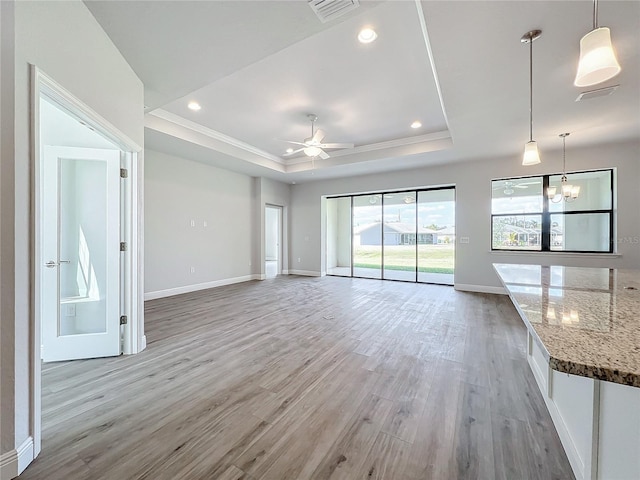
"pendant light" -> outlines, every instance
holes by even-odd
[[[521,39],[521,42],[529,45],[529,61],[530,73],[529,77],[530,103],[529,129],[530,137],[529,141],[525,145],[522,165],[526,166],[538,164],[540,163],[540,159],[537,144],[533,139],[533,60],[532,47],[533,41],[540,37],[541,33],[541,30],[532,30],[523,35]]]
[[[593,30],[583,36],[580,42],[580,55],[577,73],[575,78],[574,85],[578,87],[585,87],[595,85],[603,82],[617,75],[622,70],[616,58],[611,41],[610,29],[607,27],[598,27],[598,1],[594,0],[593,11]]]
[[[550,201],[557,204],[563,200],[568,203],[574,201],[578,198],[580,191],[580,186],[569,184],[566,174],[566,137],[570,135],[570,133],[564,133],[559,135],[563,140],[563,173],[561,179],[561,186],[559,194],[557,194],[557,187],[553,186],[549,186],[547,189],[547,196]]]

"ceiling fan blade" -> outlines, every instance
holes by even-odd
[[[321,148],[346,148],[346,149],[355,147],[354,146],[354,144],[350,143],[324,143],[319,145],[317,145]]]
[[[283,140],[284,142],[292,144],[299,145],[307,146],[307,144],[302,142],[298,142],[292,141]]]
[[[322,150],[321,151],[318,156],[323,159],[327,159],[330,158],[330,155],[326,152]]]
[[[518,184],[520,185],[515,185],[512,187],[517,188],[525,189],[528,188],[528,185],[522,184]]]
[[[302,151],[307,147],[303,147],[288,153],[286,153],[281,156],[286,157],[293,155]]]
[[[311,141],[313,142],[320,143],[322,140],[326,135],[327,134],[323,131],[319,129],[314,133],[314,134]]]

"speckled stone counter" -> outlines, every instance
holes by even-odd
[[[636,270],[505,264],[494,264],[495,269],[525,323],[542,349],[551,368],[557,371],[636,387],[640,387],[640,270]]]
[[[527,327],[526,358],[576,477],[580,480],[640,480],[640,381],[640,270],[501,264],[493,265]]]

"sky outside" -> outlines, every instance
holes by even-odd
[[[424,227],[434,224],[440,227],[455,226],[455,202],[451,201],[441,201],[432,203],[418,203],[418,215],[419,225]],[[385,205],[384,210],[384,218],[386,222],[397,222],[415,224],[416,212],[416,204],[411,204],[389,205]],[[354,206],[354,227],[382,221],[382,209],[381,205],[377,204],[376,205]]]

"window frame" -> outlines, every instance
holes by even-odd
[[[533,178],[542,178],[542,212],[493,214],[493,201],[491,203],[490,234],[491,252],[508,252],[558,254],[572,253],[585,254],[599,254],[614,253],[615,211],[615,168],[604,168],[599,169],[566,172],[567,175],[596,172],[610,172],[610,209],[602,209],[554,212],[549,211],[550,201],[546,194],[547,189],[549,186],[550,178],[562,174],[556,173],[531,175],[518,177],[495,178],[491,180],[491,201],[493,199],[493,181],[522,180]],[[559,250],[551,249],[551,215],[583,215],[585,214],[608,214],[609,220],[609,233],[608,250]],[[494,247],[494,217],[528,216],[541,215],[541,241],[539,249],[523,248],[515,249]]]

